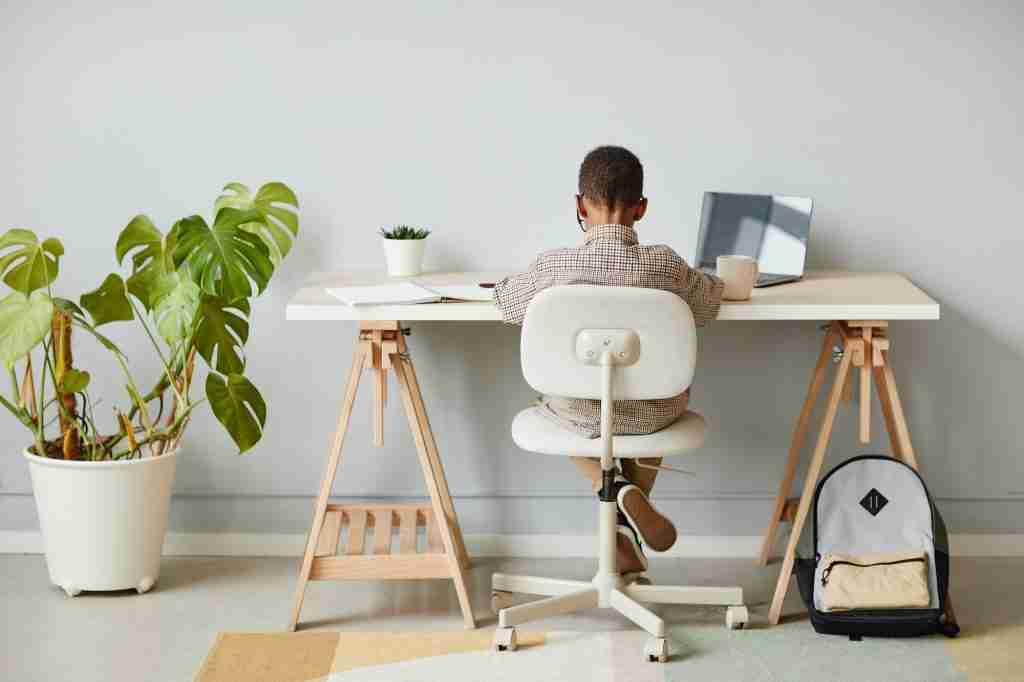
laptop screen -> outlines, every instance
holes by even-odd
[[[715,268],[718,255],[744,255],[757,259],[760,271],[767,274],[801,276],[804,269],[813,201],[808,198],[785,196],[705,192],[703,201],[698,249],[698,264],[702,267]]]

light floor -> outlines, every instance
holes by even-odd
[[[165,558],[159,583],[151,593],[87,593],[71,600],[49,583],[42,556],[0,555],[0,679],[21,682],[40,680],[178,682],[192,679],[219,631],[278,631],[284,628],[293,593],[297,558]],[[966,558],[953,560],[954,599],[964,636],[952,647],[941,638],[896,642],[875,640],[852,644],[842,638],[815,636],[802,612],[794,582],[784,611],[792,616],[776,629],[762,630],[778,565],[758,569],[750,559],[653,559],[650,575],[655,582],[698,584],[740,584],[745,588],[752,619],[750,629],[722,642],[728,647],[773,650],[782,655],[758,656],[759,669],[741,679],[824,679],[870,681],[871,671],[861,666],[834,666],[835,652],[850,652],[863,659],[898,657],[901,672],[896,679],[924,679],[923,670],[944,670],[943,679],[1024,679],[1024,559]],[[304,629],[394,631],[462,629],[453,589],[447,581],[378,583],[311,583],[303,613]],[[472,594],[481,628],[495,627],[489,608],[489,575],[494,571],[585,578],[594,572],[591,560],[478,559],[472,572]],[[659,606],[683,654],[673,670],[685,671],[688,647],[694,653],[707,643],[708,622],[723,622],[723,610]],[[567,631],[634,629],[626,620],[610,612],[596,611],[545,620],[525,629]],[[702,679],[730,679],[729,675],[717,676],[694,654],[694,672],[700,669]],[[798,674],[785,661],[800,659],[808,675]]]

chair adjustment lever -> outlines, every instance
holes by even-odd
[[[642,463],[638,461],[635,461],[635,466],[648,469],[657,470],[661,470],[676,473],[687,475],[695,478],[697,473],[690,471],[679,468],[663,465],[653,465]]]

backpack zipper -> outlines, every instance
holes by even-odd
[[[907,563],[922,562],[926,561],[924,557],[916,557],[901,560],[864,564],[843,560],[832,561],[823,569],[821,577],[821,586],[826,586],[831,572],[834,567],[838,565],[846,565],[866,568],[871,567],[897,565]]]

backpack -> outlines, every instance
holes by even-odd
[[[813,553],[797,559],[795,566],[800,592],[809,612],[812,625],[817,633],[845,635],[856,641],[863,636],[904,637],[941,633],[951,637],[959,633],[959,627],[944,615],[949,586],[949,555],[946,528],[921,476],[914,469],[900,461],[884,455],[862,455],[836,466],[817,484],[811,509]],[[831,606],[845,603],[835,595],[848,596],[861,588],[859,599],[871,601],[873,594],[886,595],[888,586],[901,591],[909,582],[901,578],[910,575],[917,597],[913,607],[855,606]]]

